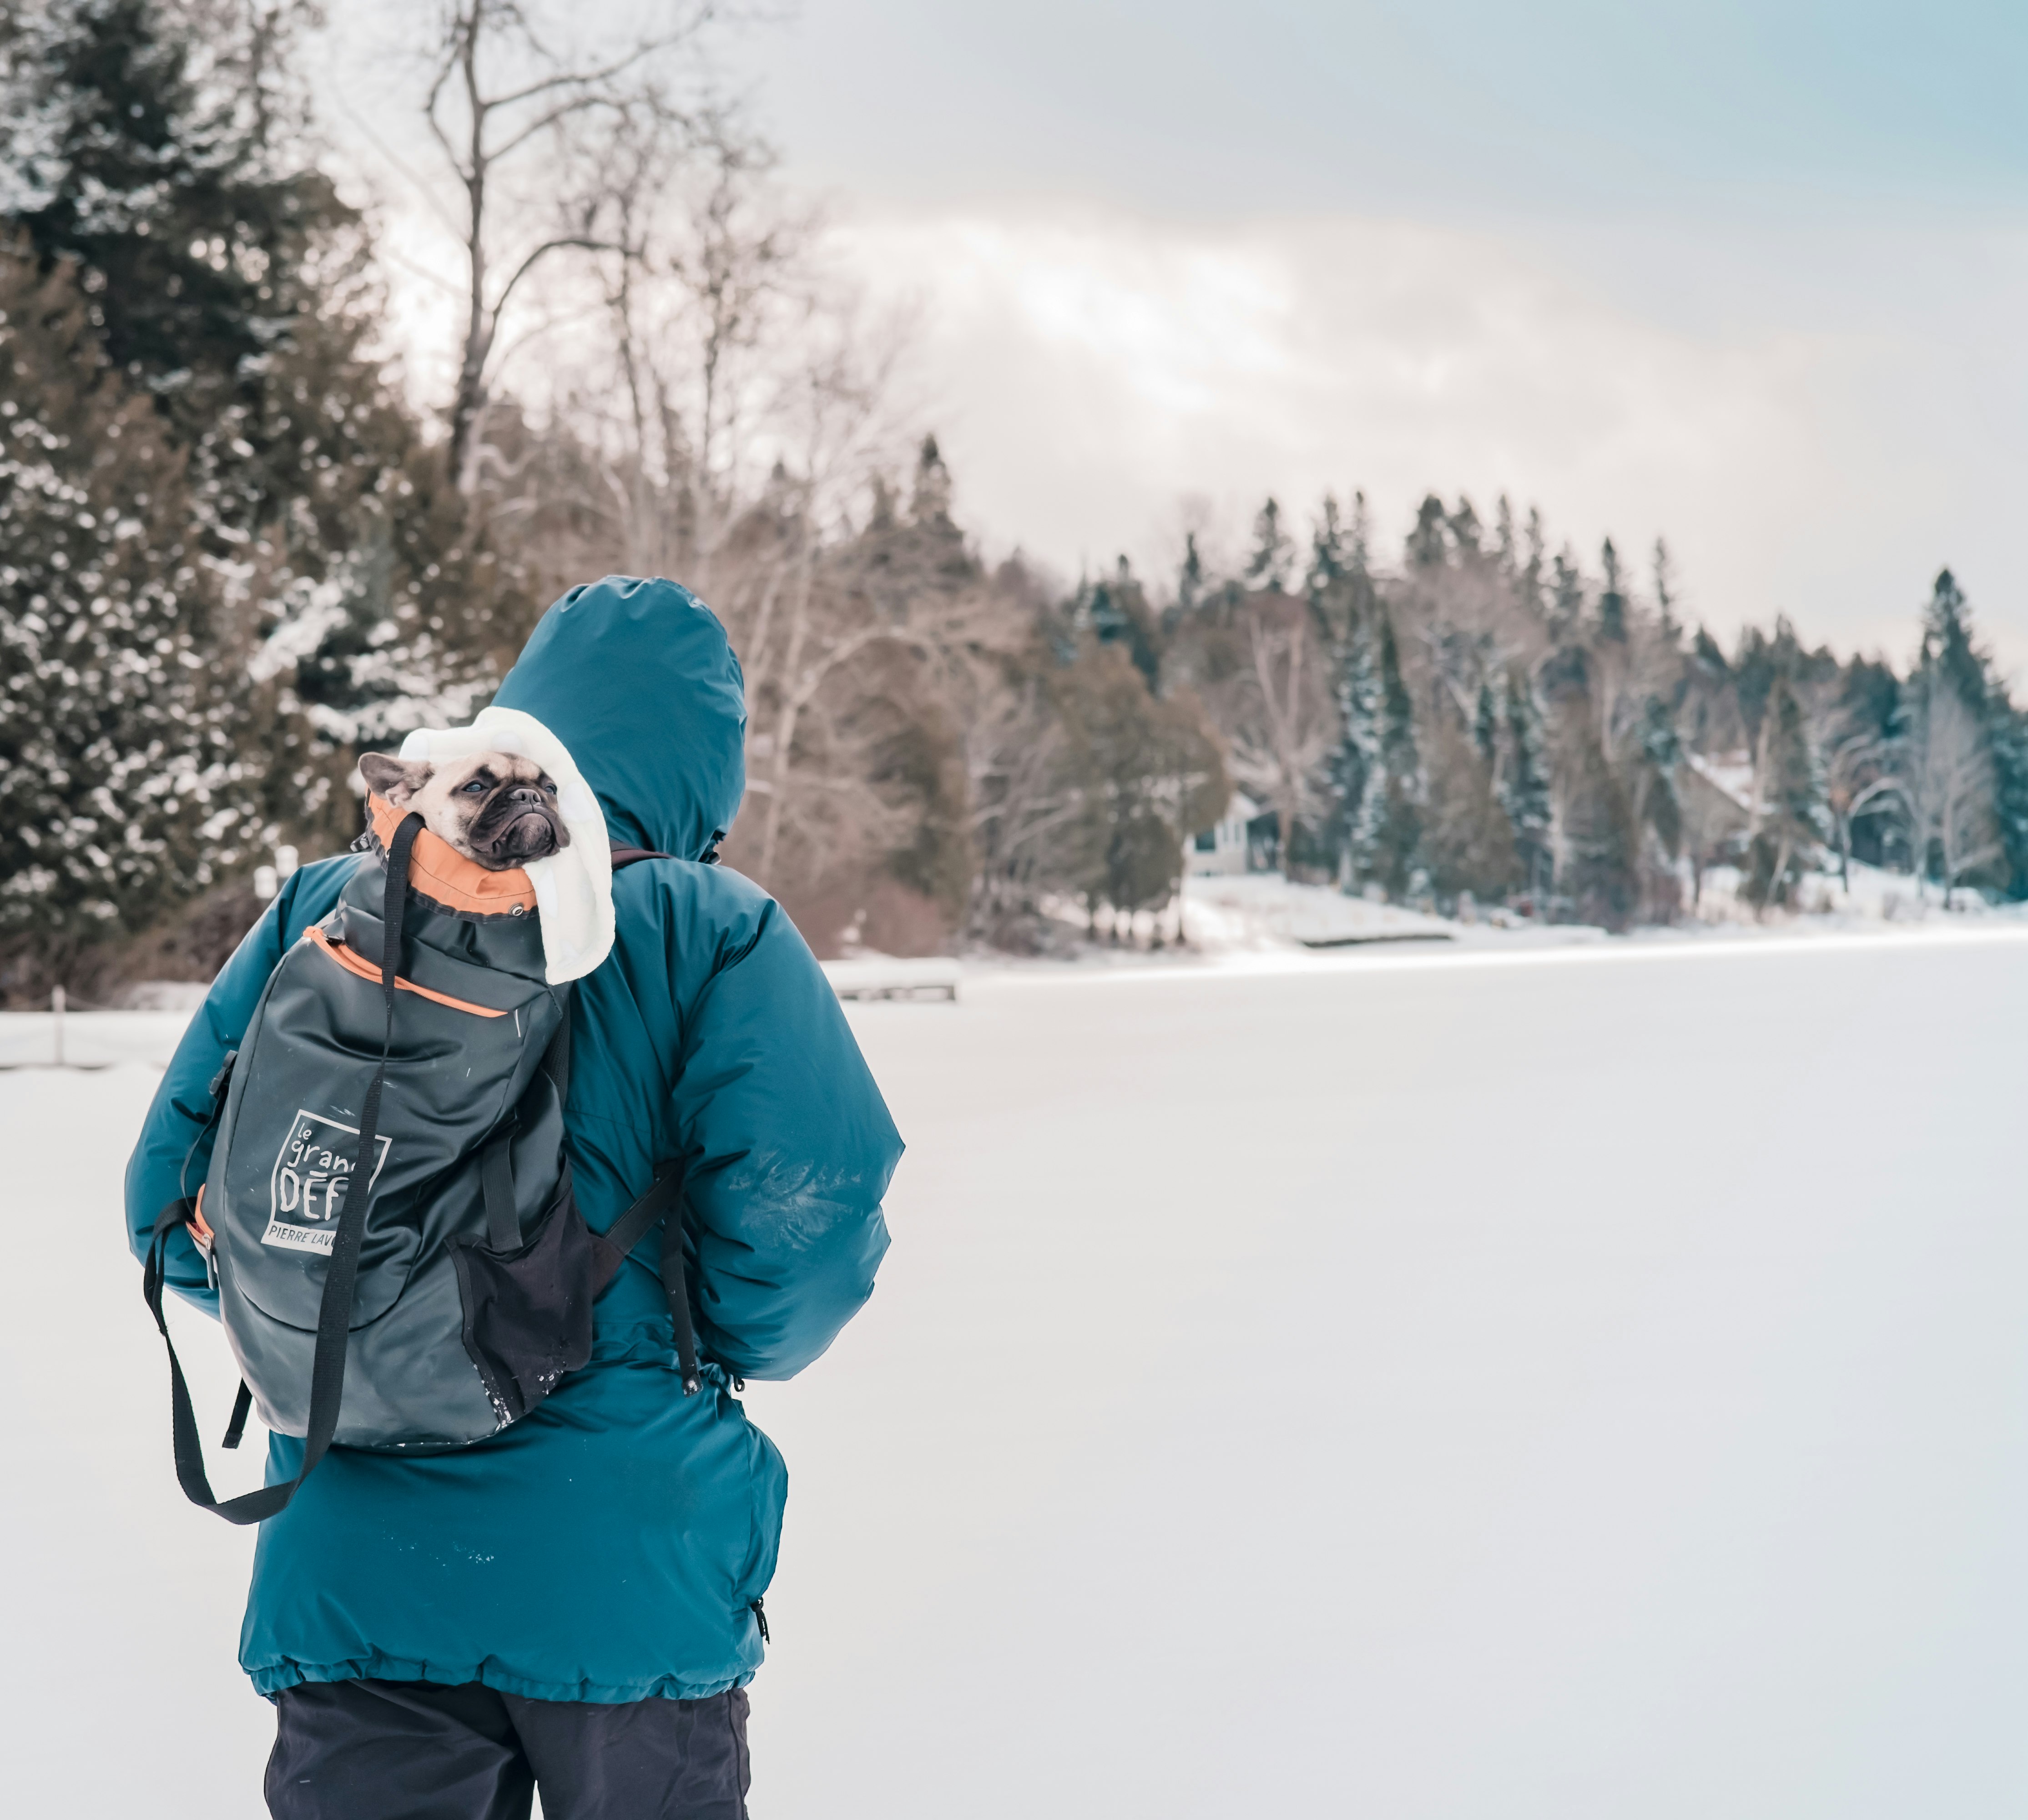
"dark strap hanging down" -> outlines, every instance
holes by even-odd
[[[252,1398],[250,1388],[242,1378],[236,1394],[228,1429],[220,1444],[225,1450],[235,1450],[240,1445],[251,1407]]]
[[[517,1125],[511,1113],[506,1122],[487,1141],[480,1153],[482,1195],[487,1220],[487,1244],[497,1252],[518,1251],[523,1241],[512,1164],[511,1141]],[[561,1012],[557,1029],[545,1052],[542,1067],[551,1079],[560,1114],[568,1101],[570,1063],[571,987],[568,984],[552,991]]]
[[[556,1032],[546,1054],[542,1066],[553,1083],[560,1114],[567,1107],[571,1070],[572,988],[567,984],[555,990],[553,995],[560,1000],[561,1014]]]
[[[511,1119],[487,1142],[481,1153],[480,1168],[483,1199],[487,1220],[487,1243],[493,1250],[503,1253],[518,1250],[522,1240],[510,1155],[510,1145],[515,1127]]]
[[[179,1481],[191,1501],[238,1525],[256,1523],[283,1510],[328,1449],[338,1425],[361,1245],[370,1199],[379,1109],[391,1051],[410,853],[424,820],[413,813],[402,822],[387,849],[381,980],[385,1016],[382,1052],[361,1110],[358,1146],[334,1234],[327,1277],[321,1297],[313,1362],[308,1422],[302,1466],[295,1479],[220,1502],[213,1497],[202,1462],[202,1447],[189,1393],[164,1315],[162,1302],[167,1241],[176,1226],[187,1224],[194,1207],[188,1201],[174,1202],[158,1216],[144,1270],[144,1295],[168,1347],[172,1376],[174,1452]]]
[[[628,1255],[658,1220],[663,1221],[661,1273],[672,1321],[683,1395],[695,1394],[701,1388],[696,1343],[689,1304],[682,1245],[681,1192],[683,1171],[680,1162],[669,1162],[659,1166],[649,1188],[604,1234],[593,1236],[595,1292],[602,1291],[622,1267]]]
[[[695,1338],[689,1305],[682,1247],[681,1164],[669,1162],[659,1166],[651,1186],[604,1236],[594,1235],[594,1255],[598,1260],[595,1287],[601,1292],[617,1273],[626,1258],[658,1219],[664,1221],[660,1269],[674,1328],[683,1394],[695,1394],[701,1388]],[[611,847],[612,867],[616,871],[646,859],[673,857],[657,851],[615,843]],[[724,837],[723,830],[714,830],[703,864],[718,863],[717,845]],[[565,1077],[567,1081],[568,1047],[565,1047]]]

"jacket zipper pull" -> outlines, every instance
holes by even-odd
[[[764,1598],[757,1596],[750,1602],[750,1608],[755,1618],[763,1644],[769,1644],[772,1640],[768,1625],[764,1611]]]

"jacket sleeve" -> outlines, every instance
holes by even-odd
[[[763,899],[749,939],[725,956],[684,1020],[682,1066],[673,1094],[674,1129],[686,1162],[700,1341],[704,1351],[746,1377],[788,1378],[821,1355],[868,1296],[889,1240],[880,1205],[903,1146],[829,983],[791,922],[772,901]]]
[[[239,1047],[265,984],[286,949],[308,925],[328,914],[357,861],[346,856],[312,864],[293,874],[221,970],[179,1042],[146,1116],[126,1173],[125,1210],[130,1248],[138,1259],[146,1254],[155,1219],[165,1206],[196,1191],[208,1173],[212,1145],[209,1086],[228,1053]],[[216,1315],[217,1293],[209,1287],[204,1263],[187,1230],[179,1228],[171,1236],[165,1262],[167,1284],[184,1299]]]

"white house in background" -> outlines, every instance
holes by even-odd
[[[1754,768],[1745,754],[1737,754],[1715,760],[1691,753],[1677,776],[1677,788],[1686,825],[1702,862],[1708,862],[1730,840],[1745,833],[1756,821]]]
[[[1210,828],[1197,834],[1187,847],[1185,855],[1186,873],[1192,876],[1242,875],[1249,870],[1249,824],[1263,813],[1261,807],[1243,793],[1235,791],[1218,821]]]

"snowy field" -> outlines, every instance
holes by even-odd
[[[754,1687],[755,1814],[764,1820],[1164,1820],[1356,1815],[1377,1820],[1998,1820],[2028,1808],[2028,1227],[2020,1106],[2028,933],[2004,929],[1866,940],[1264,957],[1245,967],[968,977],[957,1004],[868,1004],[851,1014],[911,1146],[890,1207],[897,1242],[869,1310],[803,1381],[749,1392],[793,1478],[772,1659]],[[118,1176],[154,1082],[145,1022],[108,1034],[104,1071],[0,1073],[0,1136],[16,1162],[7,1210],[6,1599],[0,1707],[9,1812],[120,1820],[256,1820],[269,1718],[231,1662],[250,1540],[183,1505],[170,1473],[163,1365],[118,1232]],[[216,1336],[203,1344],[207,1430],[221,1427],[231,1383]]]

